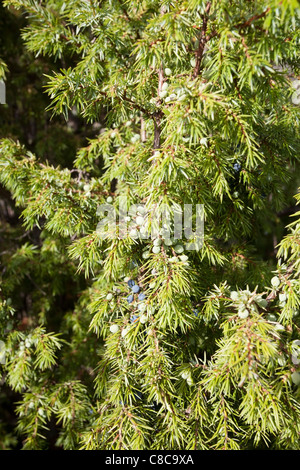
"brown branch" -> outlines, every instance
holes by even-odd
[[[161,125],[162,112],[160,111],[156,111],[152,116],[154,124],[154,135],[153,148],[154,150],[159,148],[160,147]],[[158,97],[160,95],[164,81],[164,72],[162,64],[161,64],[158,71],[158,91],[157,89]],[[155,162],[155,160],[153,160],[153,165]]]
[[[129,98],[126,97],[126,94],[123,94],[121,98],[125,101],[131,104],[131,107],[136,109],[149,116],[150,117],[152,117],[152,114],[145,108],[141,105],[133,101]]]
[[[145,122],[142,116],[141,119],[141,141],[144,142],[147,140],[146,129],[145,124]]]
[[[153,149],[157,149],[160,148],[160,136],[161,132],[160,121],[160,117],[159,115],[155,115],[153,118],[154,124],[154,136]]]
[[[264,17],[268,14],[271,9],[269,6],[265,11],[260,14],[254,15],[250,18],[242,23],[237,24],[234,28],[243,29],[252,25],[251,24],[255,21]]]
[[[131,107],[136,109],[140,111],[147,116],[152,118],[153,116],[153,114],[141,105],[140,104],[133,101],[129,98],[126,95],[126,90],[125,93],[121,96],[117,96],[118,99],[122,99],[124,101],[131,104]],[[100,90],[99,89],[98,93],[108,99],[111,98],[107,93]],[[101,101],[98,99],[94,101]]]
[[[158,76],[158,97],[159,95],[162,90],[162,88],[164,80],[163,66],[161,65],[159,69]]]
[[[193,78],[196,78],[199,74],[201,64],[204,52],[205,46],[209,39],[207,35],[208,18],[211,7],[211,2],[208,2],[206,6],[205,13],[203,17],[203,23],[201,33],[199,40],[199,44],[198,48],[196,52],[196,62],[195,67],[193,73]]]
[[[269,6],[265,11],[260,14],[254,15],[246,21],[242,21],[236,24],[231,28],[234,29],[240,29],[238,30],[244,29],[252,25],[253,22],[264,17],[270,12],[271,8]],[[208,42],[215,37],[219,36],[219,32],[217,30],[213,30],[211,33],[206,36],[205,40],[206,44]]]
[[[126,9],[122,3],[122,1],[120,0],[118,0],[118,2],[120,6],[121,9],[126,17],[128,21],[131,21],[131,19]]]

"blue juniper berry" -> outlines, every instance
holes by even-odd
[[[127,302],[130,303],[132,303],[134,299],[134,297],[131,293],[127,298]]]

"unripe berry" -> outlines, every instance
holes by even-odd
[[[191,377],[188,377],[187,380],[187,384],[190,386],[192,386],[194,382],[193,381]]]
[[[113,202],[113,198],[110,196],[106,199],[107,203],[112,203]]]
[[[134,143],[138,141],[139,139],[140,141],[140,135],[138,134],[133,134],[135,135],[131,138],[131,142]]]
[[[140,323],[144,324],[148,321],[148,317],[147,316],[143,314],[143,315],[140,316]]]
[[[300,373],[298,372],[293,372],[291,376],[292,381],[294,384],[298,386],[299,384],[300,386]]]
[[[292,354],[291,359],[293,363],[293,364],[298,365],[300,362],[300,358],[298,357],[299,353],[300,340],[294,340],[292,343]]]
[[[278,277],[276,276],[274,276],[271,280],[271,285],[276,288],[277,287],[280,285],[280,281]]]
[[[242,309],[238,311],[238,316],[242,319],[244,319],[248,317],[249,315],[249,311],[246,309]]]
[[[159,94],[159,97],[162,99],[166,97],[168,93],[165,89],[163,92],[162,90]]]
[[[292,103],[296,105],[299,105],[300,103],[300,80],[294,80],[292,84],[293,87],[296,91],[293,93],[292,98]]]
[[[160,246],[155,246],[152,248],[152,252],[155,254],[156,254],[160,253],[161,249]]]
[[[113,325],[111,325],[110,328],[110,332],[114,334],[118,332],[119,330],[119,326],[115,324]]]
[[[233,290],[230,294],[230,298],[234,301],[237,301],[239,297],[239,296],[238,292],[234,291]]]
[[[138,234],[137,230],[135,229],[131,229],[129,233],[129,236],[133,238],[136,238]]]
[[[277,360],[277,362],[280,366],[284,366],[286,363],[286,359],[282,356],[283,357],[279,357]]]
[[[181,376],[184,380],[187,380],[190,376],[189,372],[183,372],[182,371]]]
[[[152,306],[148,306],[147,310],[148,314],[149,315],[153,315],[155,311],[155,308]]]
[[[142,216],[138,216],[137,218],[136,216],[136,222],[138,226],[143,225],[144,221],[144,218]]]
[[[253,313],[258,313],[258,311],[257,307],[253,302],[250,307],[250,311]]]
[[[124,337],[128,334],[129,330],[129,328],[124,328],[121,333],[121,336]]]
[[[285,302],[287,299],[287,295],[285,293],[281,293],[280,295],[279,293],[279,299],[281,302]]]
[[[139,205],[141,206],[138,206],[137,211],[139,214],[145,214],[146,210],[144,206],[143,205]]]
[[[170,68],[166,68],[165,71],[165,75],[168,76],[172,75],[172,70]]]
[[[113,294],[109,293],[108,293],[106,297],[106,298],[108,301],[112,300],[113,296]]]
[[[180,244],[178,244],[174,247],[174,251],[179,254],[183,252],[184,251],[184,247]]]
[[[140,229],[140,238],[144,239],[148,239],[149,237],[149,231],[144,227],[146,226],[142,226]]]
[[[167,90],[169,86],[167,82],[163,83],[162,87],[162,91],[166,91]]]
[[[256,300],[255,298],[255,301],[259,307],[264,308],[266,308],[268,304],[268,301],[265,299],[261,298],[257,298]]]

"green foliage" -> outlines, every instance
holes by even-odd
[[[91,450],[114,449],[299,449],[300,415],[300,373],[298,355],[300,296],[300,212],[294,208],[299,201],[300,107],[294,101],[293,81],[299,74],[299,40],[300,6],[298,1],[163,0],[121,1],[6,0],[0,14],[16,25],[26,48],[18,41],[13,60],[0,48],[0,75],[16,86],[15,62],[34,60],[32,70],[37,84],[21,98],[13,129],[9,105],[5,105],[6,123],[0,134],[0,182],[5,191],[3,197],[15,217],[1,217],[1,247],[0,334],[5,346],[5,362],[0,366],[6,388],[0,402],[11,401],[17,415],[17,427],[9,430],[0,418],[0,434],[3,448],[45,449],[54,448]],[[186,240],[177,243],[160,234],[158,241],[129,234],[124,238],[118,225],[117,237],[102,236],[97,228],[100,204],[111,204],[118,214],[120,198],[126,196],[129,205],[137,204],[140,218],[157,214],[164,207],[179,209],[185,204],[203,204],[205,224],[203,247],[189,251]],[[129,279],[138,284],[146,299],[132,298]],[[32,117],[37,132],[31,134],[22,130],[27,115]]]

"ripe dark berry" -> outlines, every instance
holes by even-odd
[[[130,303],[132,303],[134,299],[134,297],[131,293],[127,298],[127,302]]]
[[[144,293],[140,293],[138,296],[138,299],[141,301],[145,300],[146,296]]]
[[[132,287],[132,292],[134,293],[138,293],[140,291],[140,287],[139,286],[134,284]]]
[[[129,287],[133,287],[135,285],[135,281],[133,280],[129,280],[127,284],[128,284]]]

